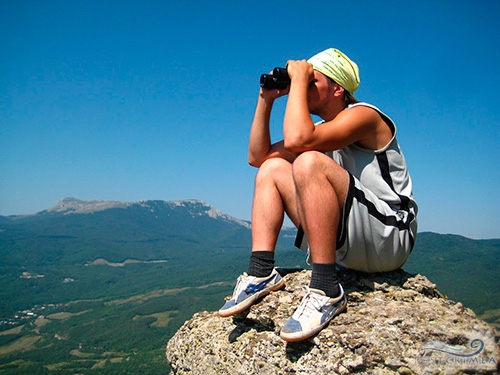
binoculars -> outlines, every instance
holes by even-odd
[[[286,68],[275,67],[272,74],[262,74],[260,78],[260,86],[265,89],[276,89],[280,90],[284,89],[288,87],[291,81],[286,69]]]

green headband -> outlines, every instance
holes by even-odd
[[[358,66],[343,53],[337,49],[330,48],[315,55],[307,61],[313,65],[313,69],[318,71],[329,77],[339,84],[351,93],[357,90],[360,82]]]

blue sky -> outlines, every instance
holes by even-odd
[[[153,199],[167,200],[200,199],[240,219],[250,219],[255,169],[246,164],[248,133],[256,101],[259,75],[285,63],[289,59],[304,59],[328,47],[338,47],[359,64],[362,82],[356,96],[379,107],[397,122],[400,142],[410,168],[419,207],[420,231],[459,234],[474,238],[500,238],[500,201],[497,194],[500,181],[500,107],[498,98],[500,55],[498,43],[500,7],[499,1],[363,1],[349,2],[319,1],[84,1],[0,1],[0,215],[31,214],[52,206],[63,197],[133,201]],[[281,139],[281,117],[286,99],[280,99],[273,116],[272,131],[275,140]]]

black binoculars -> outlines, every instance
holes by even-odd
[[[262,74],[260,78],[260,87],[267,89],[276,89],[280,90],[284,89],[288,87],[291,81],[286,69],[286,68],[275,67],[272,74]]]

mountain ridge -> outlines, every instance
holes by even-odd
[[[0,216],[4,222],[23,220],[32,220],[45,215],[65,215],[88,214],[114,209],[124,209],[136,206],[148,209],[154,212],[154,205],[162,204],[169,208],[182,207],[188,208],[189,212],[194,216],[200,216],[204,213],[208,216],[215,219],[221,219],[226,221],[235,223],[247,228],[251,227],[250,222],[234,217],[217,209],[204,201],[196,199],[176,200],[172,201],[158,200],[145,200],[130,202],[124,201],[93,199],[95,200],[82,200],[71,197],[64,197],[57,202],[54,206],[30,215],[18,215]]]
[[[237,224],[246,228],[251,228],[251,222],[233,216],[219,210],[205,201],[198,199],[168,200],[150,200],[128,201],[99,199],[83,200],[72,197],[63,197],[51,207],[32,214],[26,214],[0,215],[0,225],[14,222],[25,221],[30,221],[40,218],[44,218],[48,215],[79,215],[90,214],[115,209],[124,209],[132,207],[141,207],[147,209],[154,210],[154,205],[162,204],[169,208],[182,207],[188,208],[193,207],[199,208],[191,211],[192,217],[204,215],[199,209],[200,208],[204,211],[206,216],[216,219],[220,219]],[[481,241],[500,240],[500,238],[475,238],[455,233],[439,233],[431,231],[424,231],[418,233],[430,233],[475,241]],[[285,230],[293,230],[296,228],[284,226]]]

